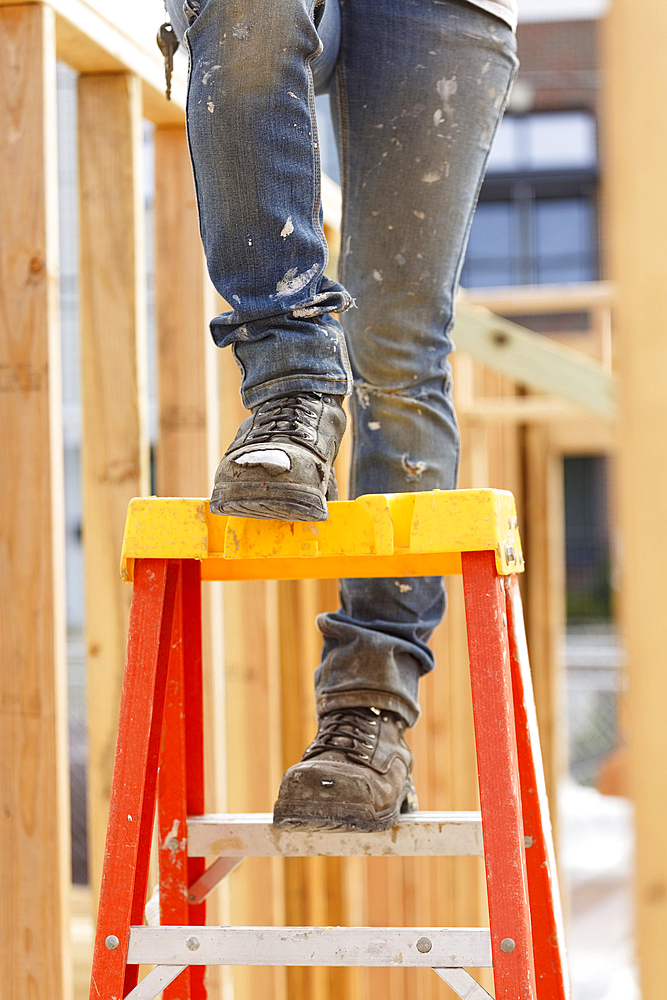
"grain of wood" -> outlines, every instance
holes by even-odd
[[[207,496],[220,454],[218,357],[207,326],[216,309],[216,295],[209,278],[199,235],[197,207],[185,127],[158,127],[154,133],[155,163],[155,278],[159,420],[156,469],[156,487],[158,495],[189,497]],[[208,811],[225,811],[227,798],[227,749],[224,664],[223,587],[217,582],[203,587],[202,610],[206,802]],[[229,895],[226,881],[207,903],[207,923],[218,924],[228,923]],[[220,991],[227,970],[216,966],[207,973],[210,992]]]
[[[159,435],[157,454],[157,480],[160,496],[207,496],[211,486],[211,449],[209,439],[219,420],[214,407],[209,408],[207,394],[208,370],[216,367],[215,349],[208,327],[215,308],[214,294],[208,276],[199,234],[197,208],[185,128],[157,128],[154,133],[155,153],[155,286],[158,351]],[[219,451],[218,435],[214,435],[214,450]]]
[[[616,418],[616,382],[603,365],[572,349],[551,341],[516,324],[496,316],[477,306],[460,303],[454,336],[460,348],[472,354],[477,361],[538,391],[555,392],[590,411],[609,420]]]
[[[548,794],[557,840],[557,790],[564,776],[566,765],[562,735],[563,727],[561,705],[564,680],[560,649],[565,628],[565,554],[562,461],[550,446],[549,427],[534,424],[526,429],[525,440],[526,480],[526,506],[530,513],[521,528],[526,547],[526,626]]]
[[[114,73],[131,72],[139,78],[141,84],[144,114],[153,122],[167,124],[178,124],[183,122],[186,90],[185,75],[177,66],[172,85],[172,100],[167,102],[164,92],[164,74],[163,61],[156,47],[143,45],[127,29],[121,8],[114,24],[113,7],[105,7],[104,11],[95,9],[101,5],[83,0],[50,0],[49,7],[55,12],[57,57],[81,73]],[[25,0],[0,0],[0,7],[21,4]]]
[[[58,242],[55,31],[52,11],[44,5],[0,9],[0,232],[0,451],[4,481],[0,497],[0,634],[2,727],[0,731],[2,818],[0,828],[0,979],[4,996],[70,998],[71,983],[69,951],[69,791],[67,746],[64,581],[64,505],[62,467],[60,353],[58,310]]]
[[[145,248],[142,163],[141,94],[138,78],[126,74],[79,76],[78,109],[80,205],[80,301],[83,429],[82,460],[87,655],[89,860],[91,883],[96,896],[100,884],[131,591],[120,581],[117,568],[128,500],[149,493],[149,463],[147,430]]]
[[[282,771],[278,605],[278,591],[276,582],[223,583],[224,600],[229,810],[234,812],[271,811]],[[285,924],[284,859],[248,859],[230,878],[231,922],[235,924]],[[253,1000],[258,997],[274,1000],[287,1000],[286,969],[268,968],[233,968],[232,973],[234,996],[239,1000]],[[221,439],[224,447],[233,439],[238,425],[246,416],[239,397],[239,374],[230,351],[219,352]],[[219,300],[219,310],[226,306]]]
[[[640,991],[644,1000],[658,1000],[665,993],[665,936],[667,932],[667,854],[664,847],[667,822],[667,673],[665,669],[667,578],[667,520],[664,513],[667,490],[667,403],[664,374],[667,369],[667,299],[665,295],[667,203],[664,179],[667,133],[664,122],[664,100],[667,89],[667,65],[661,55],[667,30],[667,8],[656,0],[634,4],[627,0],[616,0],[603,22],[603,68],[606,84],[603,102],[605,183],[603,192],[607,264],[618,289],[614,315],[621,381],[618,494],[622,543],[621,606],[628,665],[628,700],[630,785],[636,816],[635,900]]]

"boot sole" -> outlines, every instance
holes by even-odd
[[[295,521],[322,521],[328,519],[328,508],[324,495],[315,488],[284,483],[224,483],[215,485],[209,506],[212,513],[264,519]]]
[[[322,803],[318,810],[317,803],[305,801],[282,805],[279,799],[275,804],[273,818],[273,826],[280,830],[296,830],[303,829],[345,832],[350,831],[379,832],[393,828],[398,822],[400,815],[418,811],[418,805],[414,786],[411,779],[406,785],[394,809],[376,813],[370,806],[364,807],[357,803],[347,804]]]

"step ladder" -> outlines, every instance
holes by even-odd
[[[206,500],[139,498],[129,504],[120,573],[134,585],[90,992],[90,1000],[153,1000],[164,990],[164,999],[204,1000],[204,974],[206,965],[355,966],[430,966],[462,999],[481,1000],[490,996],[466,971],[466,967],[493,967],[496,1000],[567,1000],[569,989],[555,864],[517,575],[524,567],[512,494],[488,489],[367,496],[330,504],[329,521],[315,523],[267,521],[210,515]],[[397,827],[386,833],[274,831],[270,815],[206,815],[204,811],[202,703],[201,581],[441,575],[463,574],[480,793],[481,813],[416,813],[402,817]],[[393,927],[205,927],[205,898],[245,856],[294,856],[318,855],[484,855],[491,928]],[[144,926],[149,860],[157,800],[160,926]],[[139,984],[139,965],[156,966]],[[204,857],[217,857],[207,869]]]

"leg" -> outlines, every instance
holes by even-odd
[[[504,23],[466,3],[397,2],[393,0],[353,0],[343,7],[340,51],[332,103],[337,112],[344,192],[341,276],[358,304],[343,317],[356,387],[350,401],[353,425],[352,494],[456,488],[459,441],[451,394],[450,353],[455,297],[466,241],[493,136],[500,121],[516,66],[514,35]],[[418,678],[434,666],[427,640],[445,610],[444,588],[438,578],[341,581],[341,611],[319,619],[324,637],[323,662],[315,680],[319,712],[349,705],[372,705],[400,712],[410,726],[418,719]]]
[[[204,760],[202,646],[201,567],[197,561],[182,561],[183,626],[183,661],[184,677],[186,768],[187,793],[186,810],[188,815],[202,815],[205,811],[204,788]],[[203,1000],[207,997],[205,982],[205,966],[195,966],[190,968],[192,1000]],[[204,858],[187,858],[187,882],[189,887],[204,874],[206,863]],[[204,901],[189,905],[189,923],[204,925],[206,921],[206,905]]]
[[[114,770],[91,983],[91,1000],[104,996],[125,996],[137,983],[138,967],[126,965],[129,927],[143,924],[151,840],[153,828],[157,775],[178,568],[176,563],[163,560],[137,560]]]
[[[346,309],[352,302],[344,287],[324,276],[328,253],[322,226],[319,161],[312,64],[323,51],[317,28],[323,7],[314,0],[288,0],[228,3],[223,0],[187,0],[184,19],[170,0],[170,10],[190,54],[187,120],[204,247],[212,280],[233,308],[212,321],[212,333],[218,346],[231,346],[242,373],[242,398],[253,414],[244,422],[217,470],[210,510],[243,516],[309,520],[327,519],[326,499],[336,498],[332,466],[346,422],[340,403],[350,386],[349,364],[340,323],[330,313]]]
[[[515,723],[513,708],[504,583],[496,573],[494,552],[462,553],[463,575],[480,794],[483,828],[496,1000],[536,1000],[534,963],[526,868]]]
[[[195,907],[188,904],[188,888],[204,870],[204,858],[187,858],[187,815],[203,813],[203,759],[201,649],[201,611],[199,565],[189,561],[182,561],[172,635],[158,791],[159,868],[160,878],[160,924],[205,924],[205,903]],[[205,1000],[204,966],[191,966],[164,990],[164,1000]]]
[[[569,988],[563,921],[561,910],[553,841],[542,761],[518,578],[512,575],[505,580],[509,640],[524,832],[526,836],[526,864],[532,924],[539,929],[534,945],[537,988],[539,997],[568,1000]]]
[[[340,271],[358,306],[345,315],[345,323],[355,384],[351,405],[353,424],[352,494],[455,488],[458,460],[458,433],[452,404],[449,353],[454,300],[466,240],[489,149],[503,110],[515,69],[514,36],[505,24],[465,3],[398,2],[394,0],[350,0],[341,7],[340,47],[333,92],[343,179],[343,240]],[[400,809],[414,808],[415,799],[410,776],[412,760],[402,732],[419,718],[418,678],[434,666],[427,639],[445,611],[445,593],[441,578],[341,580],[341,610],[318,619],[324,637],[323,658],[314,678],[320,727],[316,741],[284,779],[273,816],[281,822],[323,823],[326,815],[338,824],[359,825],[370,812],[375,823],[391,825]],[[377,740],[370,734],[382,722]]]

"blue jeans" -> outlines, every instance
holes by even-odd
[[[466,242],[491,143],[503,113],[517,64],[514,34],[502,20],[460,0],[263,0],[168,0],[169,16],[191,54],[187,122],[205,251],[213,284],[233,308],[211,321],[216,344],[231,347],[242,373],[242,398],[247,407],[296,390],[349,394],[353,436],[351,495],[456,488],[459,440],[451,393],[450,332],[454,319],[454,301]],[[341,609],[317,619],[324,638],[322,662],[314,675],[318,713],[349,706],[373,706],[399,712],[411,726],[419,718],[418,680],[435,665],[427,641],[445,611],[445,591],[441,578],[341,580]],[[330,93],[342,175],[343,209],[339,283],[324,276],[328,253],[322,227],[318,145],[314,93]]]

